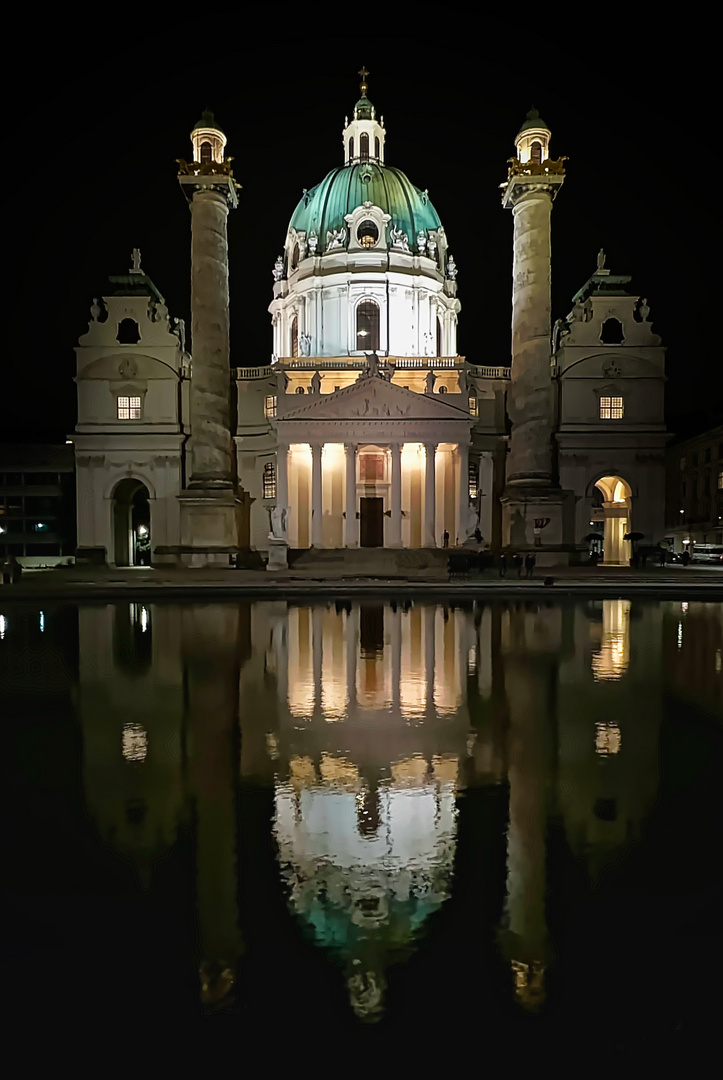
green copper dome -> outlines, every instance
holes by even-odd
[[[540,115],[537,109],[533,107],[529,110],[525,121],[522,125],[518,133],[521,134],[530,129],[544,129],[549,131],[549,127],[540,116]]]
[[[373,162],[363,162],[333,169],[322,182],[304,194],[292,217],[289,228],[306,232],[307,238],[312,231],[318,235],[320,254],[327,248],[327,232],[348,228],[345,217],[367,201],[379,207],[392,218],[388,228],[398,229],[407,235],[410,250],[417,250],[417,236],[420,231],[426,232],[441,228],[440,219],[427,194],[414,186],[401,170]]]
[[[221,130],[215,119],[214,113],[210,109],[205,109],[202,114],[201,118],[194,126],[192,130],[193,131],[200,129],[212,129],[220,131]]]

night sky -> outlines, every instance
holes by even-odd
[[[14,41],[43,57],[20,92],[5,93],[5,264],[12,277],[12,307],[5,309],[0,439],[29,441],[62,440],[75,424],[74,345],[86,329],[91,298],[104,292],[108,274],[126,273],[134,245],[170,308],[189,323],[190,215],[177,183],[175,158],[191,156],[189,133],[204,107],[211,107],[227,135],[236,177],[243,186],[239,208],[229,216],[232,365],[266,363],[270,357],[272,268],[298,198],[342,161],[341,129],[358,96],[358,68],[369,68],[369,96],[387,127],[387,160],[431,193],[459,269],[459,351],[475,364],[509,363],[512,215],[501,207],[498,186],[504,179],[515,135],[532,103],[552,129],[551,156],[568,155],[566,182],[553,209],[553,319],[568,314],[571,296],[594,270],[598,248],[605,247],[612,272],[633,274],[633,286],[649,299],[654,327],[668,347],[667,408],[671,429],[682,432],[721,423],[720,214],[716,183],[720,158],[707,151],[718,109],[706,33],[599,10],[602,26],[584,11],[554,24],[539,9],[535,23],[469,15],[428,3],[395,7],[394,25],[382,26],[383,13],[341,17],[337,6],[284,4],[213,9],[213,18],[204,22],[202,4],[186,22],[134,10],[131,27],[105,13],[17,25]],[[323,35],[333,11],[336,37]]]

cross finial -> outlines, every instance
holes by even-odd
[[[368,85],[367,82],[367,76],[370,74],[363,64],[358,73],[361,76],[362,80],[360,87],[363,96],[365,96]]]
[[[141,273],[141,254],[140,249],[136,248],[132,248],[132,264],[131,273]]]

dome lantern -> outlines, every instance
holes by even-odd
[[[551,134],[550,130],[540,116],[538,110],[533,106],[529,111],[523,124],[515,139],[518,160],[522,163],[540,164],[549,158],[549,145]]]
[[[355,105],[351,121],[347,117],[343,131],[344,164],[349,165],[370,161],[380,164],[384,163],[384,148],[385,134],[383,119],[377,120],[376,110],[367,96],[368,85],[367,81],[368,71],[363,66],[359,73],[362,79],[360,86],[361,96]]]
[[[216,123],[214,115],[209,109],[204,109],[201,118],[194,127],[191,133],[191,139],[193,147],[193,159],[195,163],[208,164],[214,162],[220,164],[224,161],[224,150],[227,140],[225,135]]]

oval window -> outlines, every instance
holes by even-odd
[[[379,232],[376,224],[372,221],[367,219],[360,224],[357,231],[357,237],[361,246],[365,248],[374,248],[379,238]]]

